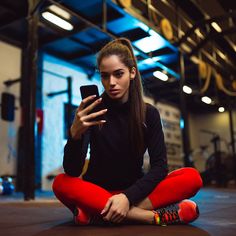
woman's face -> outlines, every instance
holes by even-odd
[[[104,57],[101,61],[100,66],[99,70],[100,70],[102,84],[103,84],[105,91],[110,98],[119,101],[123,103],[127,101],[129,96],[129,92],[130,80],[134,79],[136,74],[136,71],[134,67],[131,71],[130,71],[128,67],[122,63],[117,55],[110,55],[112,56]]]

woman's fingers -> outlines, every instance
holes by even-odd
[[[112,222],[116,223],[120,223],[124,220],[125,216],[121,214],[113,214],[110,220]]]
[[[100,214],[103,215],[107,213],[110,208],[112,204],[112,199],[108,199],[108,200],[104,208],[101,212]]]
[[[91,127],[89,126],[101,125],[107,122],[105,121],[107,120],[99,120],[101,121],[96,121],[84,122],[84,126]]]
[[[77,112],[78,110],[78,112],[83,110],[84,109],[88,102],[92,101],[96,96],[97,95],[92,95],[90,96],[89,96],[82,100],[79,106]]]
[[[102,109],[104,110],[101,110],[97,112],[92,113],[83,117],[81,120],[87,122],[85,121],[89,121],[96,118],[97,117],[103,115],[107,112],[107,109]]]
[[[96,100],[91,104],[82,110],[81,113],[82,115],[86,115],[92,111],[97,105],[101,103],[102,99],[103,98],[100,98]]]
[[[123,221],[125,217],[125,215],[120,212],[116,210],[115,210],[111,207],[108,211],[106,215],[104,212],[105,215],[103,219],[106,221],[114,222],[115,223],[119,223]]]
[[[95,100],[93,103],[86,107],[83,111],[84,112],[87,114],[91,112],[97,105],[101,103],[102,99],[103,98],[98,98],[100,99]]]

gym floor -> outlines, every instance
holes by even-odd
[[[236,236],[236,189],[208,188],[204,188],[193,198],[199,205],[201,215],[195,222],[189,225],[161,226],[140,225],[106,226],[74,226],[71,213],[50,194],[46,195],[41,194],[37,194],[36,200],[25,202],[21,198],[22,196],[16,195],[8,197],[0,196],[0,235],[9,236],[53,236],[74,236],[78,235],[89,236],[121,236],[137,236],[141,235],[150,236],[181,236],[185,235],[190,236]]]

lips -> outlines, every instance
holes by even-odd
[[[109,93],[113,95],[120,93],[119,92],[119,90],[113,89],[108,91],[110,92]]]

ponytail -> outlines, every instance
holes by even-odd
[[[102,48],[98,55],[97,62],[99,68],[102,58],[113,55],[117,55],[120,59],[123,64],[128,67],[130,71],[134,68],[136,69],[136,75],[134,79],[130,81],[129,92],[129,105],[130,103],[129,110],[129,137],[131,145],[131,151],[135,156],[139,157],[143,154],[144,150],[144,138],[143,125],[145,121],[145,116],[146,108],[145,104],[143,100],[143,92],[140,73],[139,72],[131,43],[128,39],[124,38],[119,38],[112,41],[106,45]]]

